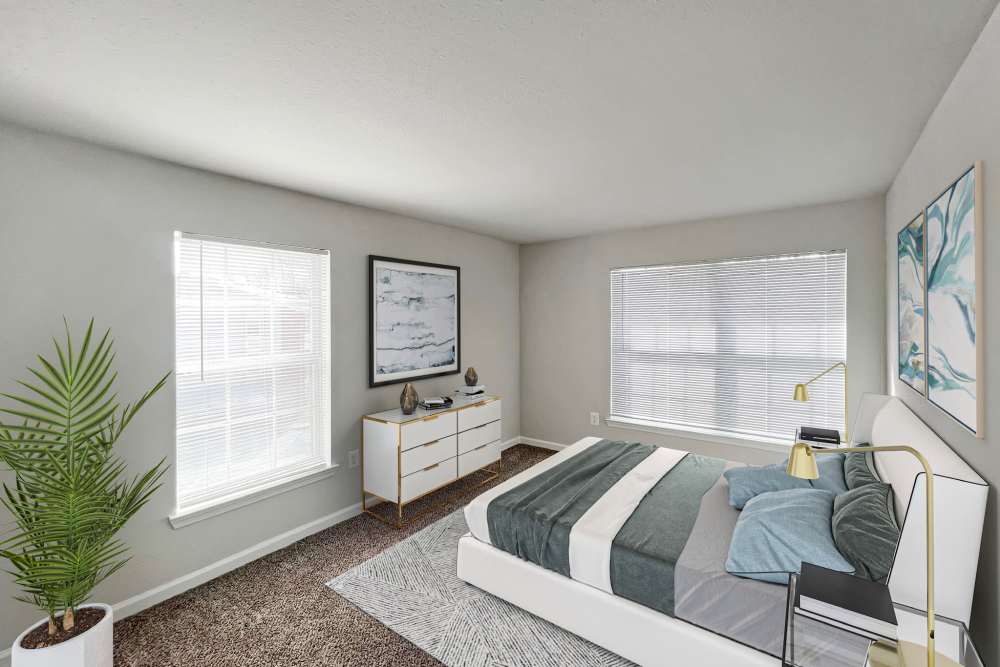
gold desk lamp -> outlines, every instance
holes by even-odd
[[[843,442],[849,442],[848,429],[848,398],[847,394],[848,374],[848,369],[845,362],[838,362],[804,383],[796,384],[794,389],[793,400],[800,402],[807,402],[809,399],[807,386],[839,367],[843,367],[844,377],[844,423]]]
[[[943,655],[935,653],[934,576],[934,549],[933,474],[928,462],[920,452],[908,445],[895,445],[852,447],[841,447],[815,450],[808,444],[800,442],[793,445],[786,472],[793,477],[804,479],[815,479],[819,477],[815,455],[856,452],[908,452],[918,459],[924,469],[926,488],[927,600],[927,639],[926,652],[920,644],[900,640],[897,647],[881,642],[874,642],[869,649],[869,663],[874,667],[896,665],[938,667],[960,667],[958,663]],[[800,388],[805,392],[804,384],[795,388],[795,399],[800,400]]]

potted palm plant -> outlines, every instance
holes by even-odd
[[[127,547],[115,535],[157,489],[167,466],[163,460],[140,476],[127,477],[125,464],[113,450],[126,428],[146,402],[165,385],[166,375],[134,403],[121,405],[116,394],[113,344],[109,329],[99,340],[93,336],[94,323],[91,319],[79,349],[75,348],[67,324],[65,342],[54,341],[55,358],[37,357],[38,365],[27,369],[31,377],[18,383],[24,391],[0,394],[10,402],[0,410],[9,424],[0,422],[0,463],[14,472],[13,484],[3,484],[2,504],[13,517],[13,527],[0,534],[0,552],[22,592],[16,599],[44,610],[45,618],[16,638],[12,650],[12,667],[111,667],[113,662],[112,608],[104,604],[87,604],[94,588],[128,562]]]

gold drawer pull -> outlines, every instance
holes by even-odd
[[[437,463],[430,466],[423,468],[422,472],[423,471],[428,471],[437,468],[440,464],[441,463]]]
[[[424,447],[427,447],[438,443],[441,440],[436,440],[429,442],[422,445],[420,446]]]
[[[439,414],[435,414],[433,415],[429,415],[422,418],[422,421],[431,421],[436,419],[441,415]]]

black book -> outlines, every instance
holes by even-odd
[[[888,586],[850,574],[839,572],[809,563],[802,563],[796,594],[795,607],[802,613],[875,639],[884,638],[895,640],[897,636],[897,621]]]
[[[434,410],[446,408],[452,405],[454,401],[449,397],[443,396],[441,397],[432,397],[420,400],[419,405],[423,408],[429,410]]]
[[[799,439],[803,440],[828,444],[840,444],[840,432],[834,429],[827,429],[804,426],[799,427]]]

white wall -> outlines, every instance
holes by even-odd
[[[1000,210],[1000,10],[994,13],[927,124],[912,151],[901,168],[886,196],[887,313],[888,379],[892,390],[991,484],[971,628],[971,632],[987,664],[1000,664],[1000,641],[997,630],[1000,625],[998,560],[1000,556],[1000,517],[997,510],[997,485],[1000,481],[1000,365],[1000,355],[996,352],[1000,334],[1000,232],[997,221]],[[985,261],[984,268],[985,311],[977,315],[985,320],[985,339],[978,342],[985,348],[986,378],[980,378],[981,387],[986,393],[985,438],[979,440],[897,378],[897,314],[896,233],[977,159],[984,162]]]
[[[855,201],[679,224],[521,246],[521,365],[522,435],[566,444],[588,434],[620,439],[633,438],[734,460],[764,463],[781,457],[754,449],[589,425],[589,412],[596,411],[607,417],[609,406],[609,270],[614,267],[846,248],[848,255],[848,362],[850,369],[849,400],[853,407],[863,393],[883,389],[884,319],[884,271],[883,198],[879,196]]]
[[[491,391],[504,396],[504,439],[519,434],[518,247],[512,244],[464,231],[242,181],[0,124],[0,391],[10,391],[36,353],[50,350],[50,336],[60,334],[63,314],[79,329],[92,316],[114,330],[122,396],[134,397],[173,366],[172,233],[179,230],[332,249],[333,305],[333,458],[344,465],[330,478],[176,531],[165,519],[173,508],[173,472],[166,477],[166,486],[122,533],[133,549],[134,561],[97,591],[96,598],[114,604],[296,527],[359,502],[359,470],[346,468],[347,452],[360,446],[359,416],[397,404],[401,385],[367,389],[367,254],[372,253],[462,266],[462,361],[475,367]],[[174,460],[174,399],[172,382],[142,413],[122,442],[122,453],[136,472],[163,458]],[[11,598],[16,589],[8,575],[0,576],[0,651],[23,629],[41,614]],[[417,382],[419,393],[449,393],[461,380],[457,375]]]

